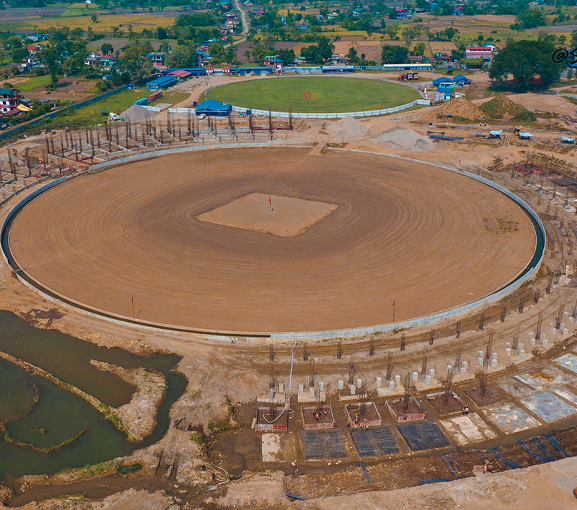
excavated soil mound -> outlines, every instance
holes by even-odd
[[[384,132],[374,139],[375,142],[394,149],[405,149],[417,151],[423,151],[430,150],[433,145],[432,141],[427,137],[422,135],[414,131],[398,127],[395,127]]]
[[[439,118],[451,115],[454,117],[459,117],[470,120],[479,120],[486,117],[486,114],[474,104],[464,98],[457,98],[446,103],[437,109],[437,115]]]
[[[368,131],[368,127],[353,117],[346,117],[331,125],[327,130],[327,131],[331,137],[344,141],[352,141],[360,139],[365,136]]]
[[[515,118],[520,115],[526,115],[529,111],[523,106],[515,103],[505,95],[498,95],[489,101],[483,104],[478,108],[487,116],[493,118],[501,118],[505,117],[510,118]]]

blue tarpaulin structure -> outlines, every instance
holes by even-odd
[[[472,82],[470,79],[463,75],[458,75],[453,78],[454,82],[460,84],[464,85],[472,83]]]
[[[527,132],[520,132],[518,136],[522,139],[530,139],[534,136],[531,133]]]
[[[575,143],[575,138],[571,138],[563,136],[562,138],[562,142],[565,143],[571,144]]]
[[[454,84],[454,82],[451,78],[445,77],[441,77],[436,79],[432,82],[435,87],[438,87],[443,84],[447,85],[448,84]]]

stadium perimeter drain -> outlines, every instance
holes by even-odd
[[[313,460],[346,458],[346,452],[342,434],[339,430],[317,431],[303,430],[302,435],[306,460]]]
[[[367,429],[351,429],[351,434],[356,448],[360,456],[374,456],[391,454],[399,452],[399,448],[393,437],[389,427],[384,426]]]
[[[399,431],[409,446],[412,451],[420,451],[430,449],[434,449],[449,446],[450,443],[436,423],[432,421],[426,421],[424,422],[403,423],[398,425]]]

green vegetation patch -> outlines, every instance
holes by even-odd
[[[136,472],[142,470],[143,466],[139,463],[134,464],[121,466],[118,470],[118,474],[128,474]]]
[[[51,83],[51,75],[43,75],[45,76],[40,76],[32,78],[24,82],[16,84],[15,88],[21,91],[30,91],[37,88],[45,86]]]
[[[233,83],[213,89],[206,95],[206,99],[212,99],[243,107],[267,110],[270,108],[274,111],[288,111],[290,107],[296,112],[308,112],[312,113],[327,112],[351,112],[389,108],[408,103],[419,98],[419,93],[410,87],[376,80],[322,76],[312,77],[264,78],[242,82]]]

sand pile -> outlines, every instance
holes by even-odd
[[[147,109],[140,105],[133,105],[119,115],[119,116],[127,121],[129,120],[132,122],[143,122],[151,119],[156,115]]]
[[[475,105],[466,99],[464,98],[456,98],[444,104],[437,109],[437,117],[441,118],[451,114],[454,117],[459,117],[470,120],[479,120],[486,117],[486,114]]]
[[[346,142],[360,139],[365,136],[369,128],[353,117],[345,117],[328,127],[327,131],[330,136],[338,141],[342,141]]]
[[[428,137],[421,135],[415,131],[399,127],[395,127],[386,131],[374,138],[374,142],[378,143],[387,147],[395,149],[401,149],[417,151],[424,151],[432,149],[433,143]]]

